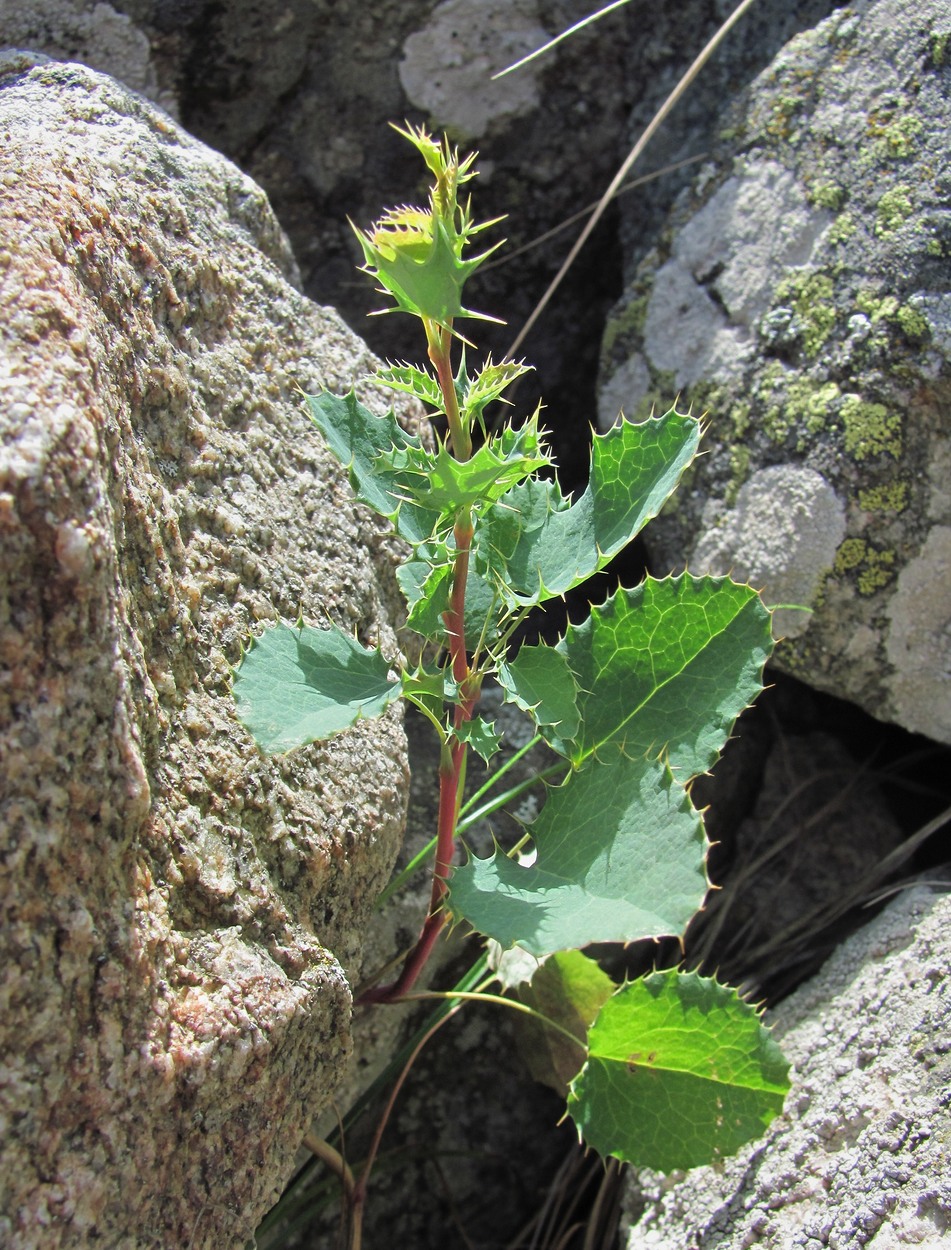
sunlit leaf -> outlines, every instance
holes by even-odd
[[[660,972],[627,984],[605,1003],[588,1035],[588,1060],[571,1085],[567,1108],[585,1141],[601,1154],[664,1172],[712,1163],[760,1136],[780,1110],[789,1087],[787,1062],[754,1008],[738,997],[735,991],[698,973]]]

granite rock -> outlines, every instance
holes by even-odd
[[[949,449],[951,445],[951,216],[947,207],[951,175],[946,136],[951,119],[951,28],[945,3],[927,0],[912,10],[894,0],[862,0],[792,39],[737,104],[716,153],[672,210],[660,242],[637,270],[610,322],[603,346],[601,422],[612,421],[620,405],[631,417],[675,400],[710,414],[705,457],[647,538],[658,572],[687,565],[751,579],[771,603],[800,604],[811,612],[782,613],[776,666],[905,728],[951,743],[951,619]]]
[[[281,759],[264,760],[235,716],[229,684],[244,641],[268,619],[331,621],[395,652],[395,550],[370,516],[355,507],[345,478],[302,411],[298,389],[345,388],[373,365],[367,349],[333,314],[302,297],[290,248],[261,189],[144,100],[92,69],[8,53],[0,67],[0,281],[5,315],[0,329],[0,942],[0,1243],[15,1250],[95,1245],[200,1250],[242,1245],[287,1180],[303,1133],[340,1078],[350,1049],[350,984],[360,966],[367,914],[395,859],[402,831],[407,789],[405,741],[397,713]]]

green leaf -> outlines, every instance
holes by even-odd
[[[448,609],[451,583],[451,565],[431,564],[426,560],[411,560],[397,569],[397,578],[409,608],[407,624],[424,638],[441,645],[445,643],[447,638],[442,614]],[[483,637],[486,645],[494,643],[498,635],[498,623],[496,619],[497,596],[488,583],[477,574],[470,571],[466,586],[465,615],[466,636],[472,646]],[[417,547],[417,553],[430,549],[430,544]]]
[[[544,450],[535,418],[517,430],[507,429],[500,435],[491,439],[465,461],[457,460],[443,444],[435,454],[421,447],[398,447],[381,455],[379,465],[384,474],[398,474],[401,489],[426,511],[453,518],[462,508],[493,503],[504,495],[511,487],[550,462]]]
[[[422,449],[418,439],[406,433],[390,411],[383,417],[377,417],[359,403],[352,391],[342,398],[326,392],[306,398],[311,417],[324,436],[337,459],[348,471],[351,484],[358,500],[393,522],[398,533],[409,542],[418,543],[430,538],[438,521],[438,514],[421,507],[411,499],[414,475],[404,470],[386,470],[380,465],[381,457]]]
[[[680,933],[702,903],[707,887],[705,859],[707,845],[702,823],[682,786],[676,784],[664,761],[610,752],[603,761],[593,760],[549,793],[544,808],[529,830],[537,851],[536,863],[523,867],[498,850],[488,859],[471,858],[451,874],[449,903],[452,914],[507,948],[516,943],[537,957],[602,941],[625,942]]]
[[[441,615],[448,609],[451,584],[451,565],[433,565],[423,560],[411,560],[397,568],[397,579],[408,605],[407,625],[425,638],[441,642],[446,635]]]
[[[484,428],[484,409],[492,402],[498,400],[513,381],[531,370],[531,366],[526,365],[522,362],[504,361],[496,365],[489,357],[480,371],[473,378],[466,375],[464,357],[455,381],[460,409],[464,410],[471,421],[479,423]]]
[[[568,506],[556,484],[532,479],[513,488],[483,518],[474,539],[475,564],[486,576],[497,581],[501,592],[511,604],[534,604],[562,594],[605,566],[660,510],[698,450],[700,423],[693,417],[672,411],[639,424],[624,420],[594,439],[588,488],[577,502]]]
[[[567,781],[549,792],[546,804],[530,831],[537,850],[536,864],[524,868],[497,851],[490,859],[474,859],[455,870],[449,884],[452,912],[504,946],[517,943],[537,956],[598,941],[627,941],[680,933],[703,900],[705,837],[686,790],[689,780],[712,765],[739,712],[760,692],[762,668],[772,646],[768,613],[753,590],[721,577],[696,579],[687,574],[618,592],[579,626],[571,626],[554,650],[564,658],[577,686],[577,728],[572,739],[562,738],[558,729],[542,727],[542,732],[575,766]]]
[[[402,693],[405,698],[429,713],[434,720],[441,721],[444,716],[446,704],[456,702],[458,695],[458,687],[448,670],[420,665],[415,671],[402,674]]]
[[[373,373],[373,379],[394,390],[411,395],[440,412],[444,412],[443,398],[437,378],[427,371],[408,364],[395,364]]]
[[[787,1063],[753,1007],[739,998],[736,992],[696,973],[660,972],[626,985],[604,1004],[588,1036],[588,1061],[572,1083],[567,1108],[586,1143],[602,1154],[664,1172],[712,1163],[758,1137],[781,1110],[789,1087]]]
[[[462,723],[456,730],[456,736],[474,749],[487,764],[498,751],[502,741],[501,736],[495,732],[494,723],[489,723],[478,716],[474,716],[469,720]]]
[[[487,320],[495,319],[464,308],[461,302],[461,294],[466,281],[476,269],[500,244],[469,260],[461,259],[462,249],[472,231],[457,233],[448,220],[420,209],[407,208],[393,210],[366,233],[355,228],[367,262],[364,267],[394,299],[401,311],[433,320],[448,329],[456,316],[464,316]]]
[[[234,695],[240,720],[249,729],[262,752],[273,755],[288,751],[307,743],[323,740],[355,724],[360,719],[381,715],[402,692],[401,682],[389,677],[390,663],[379,650],[366,650],[355,638],[335,627],[323,630],[278,624],[254,640],[234,676]]]
[[[549,733],[550,743],[577,764],[611,743],[631,754],[666,752],[671,767],[682,784],[711,767],[723,747],[737,716],[762,691],[762,669],[773,647],[769,614],[755,590],[727,579],[684,574],[677,578],[649,579],[634,589],[619,591],[579,626],[570,626],[555,649],[564,656],[577,682],[580,728],[574,736],[556,731]]]
[[[596,962],[576,950],[555,953],[539,965],[529,983],[518,986],[518,998],[548,1019],[560,1025],[579,1040],[575,1046],[562,1034],[536,1018],[520,1014],[514,1017],[516,1035],[520,1050],[533,1079],[550,1086],[563,1096],[567,1094],[569,1081],[577,1074],[585,1059],[586,1034],[602,1006],[615,990],[615,984]]]
[[[567,660],[563,654],[551,647],[523,645],[513,660],[504,662],[499,666],[498,677],[505,693],[505,698],[530,714],[536,725],[550,727],[561,737],[569,740],[574,738],[580,728],[577,702],[578,686]]]

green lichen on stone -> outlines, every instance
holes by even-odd
[[[873,456],[887,453],[898,460],[902,452],[901,419],[899,414],[890,412],[883,404],[864,401],[857,395],[851,394],[844,398],[841,409],[844,432],[845,451],[855,459],[861,461]]]
[[[881,129],[875,144],[875,153],[881,160],[898,160],[910,158],[916,150],[916,138],[924,128],[919,118],[911,115],[895,120]]]
[[[930,337],[930,324],[923,314],[910,304],[900,305],[893,318],[907,339],[913,343],[921,343]]]
[[[901,304],[895,295],[880,296],[864,288],[857,293],[855,302],[858,310],[867,315],[874,325],[885,321],[898,327],[906,339],[915,344],[926,341],[930,337],[931,329],[929,322],[913,302]]]
[[[948,64],[951,47],[951,31],[931,33],[930,49],[931,63],[934,68],[941,68]]]
[[[828,235],[829,242],[834,245],[845,242],[854,235],[857,228],[857,224],[853,215],[848,212],[842,212],[836,219],[830,228]]]
[[[835,557],[834,572],[840,575],[851,573],[855,575],[855,583],[860,595],[868,597],[886,585],[894,578],[895,552],[877,549],[859,538],[847,538],[840,546]]]
[[[945,253],[944,248],[940,240],[932,237],[927,242],[925,248],[928,255],[939,258],[943,258]]]
[[[790,303],[803,329],[803,348],[808,357],[816,356],[828,338],[835,324],[834,288],[832,280],[827,274],[819,272],[794,274],[782,281],[777,288],[777,295],[780,303]]]
[[[843,187],[833,182],[812,183],[807,189],[807,199],[815,206],[828,209],[836,212],[841,208],[845,201],[847,193]]]
[[[866,565],[858,572],[857,583],[859,593],[864,596],[869,596],[885,586],[894,578],[895,553],[887,550],[880,551],[869,546]]]
[[[881,296],[867,288],[861,290],[857,293],[855,302],[858,310],[867,316],[873,323],[877,323],[884,319],[892,319],[897,315],[900,305],[898,299],[892,295]]]
[[[639,340],[642,336],[651,293],[647,292],[629,301],[626,305],[608,318],[602,338],[600,358],[604,368],[612,362],[615,347],[620,342],[631,345],[635,339]]]
[[[700,381],[690,386],[678,397],[678,408],[698,417],[708,417],[712,424],[719,425],[728,414],[729,404],[729,396],[725,389],[720,385],[706,381]]]
[[[730,454],[730,479],[725,491],[725,501],[730,507],[735,503],[740,490],[749,475],[751,456],[748,447],[740,445],[732,448]]]
[[[763,428],[772,441],[780,445],[785,443],[792,433],[797,434],[796,451],[805,451],[814,436],[827,427],[830,410],[840,396],[840,389],[835,382],[818,383],[807,377],[796,377],[788,383],[785,395],[778,403],[772,403],[764,415]]]
[[[858,496],[859,506],[865,511],[877,513],[901,513],[907,505],[908,489],[907,483],[899,481],[884,483],[877,486],[861,489]]]
[[[766,132],[773,138],[785,143],[791,139],[794,131],[793,118],[801,106],[802,102],[798,97],[782,95],[772,101],[770,105],[770,117],[765,126]]]
[[[836,552],[834,570],[838,573],[845,573],[859,566],[865,558],[866,546],[864,540],[857,538],[847,538],[841,544]]]
[[[876,217],[874,229],[877,236],[882,237],[895,232],[913,213],[912,188],[903,184],[886,191],[876,205]]]
[[[749,430],[751,423],[751,405],[744,401],[736,401],[730,406],[729,417],[733,430],[734,437],[741,440]]]

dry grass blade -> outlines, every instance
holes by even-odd
[[[756,0],[743,0],[702,50],[657,112],[628,155],[598,203],[562,265],[507,352],[508,357],[514,358],[526,337],[558,288],[610,203],[654,135],[689,88],[713,53],[732,28],[753,5]]]
[[[541,246],[557,236],[585,217],[598,206],[599,201],[593,201],[555,226],[495,260],[488,262],[481,267],[482,273],[505,266],[515,259]],[[708,152],[702,152],[665,166],[627,182],[617,191],[617,197],[628,192],[688,166],[704,160],[707,156]]]
[[[543,45],[502,70],[492,75],[492,79],[496,80],[516,70],[546,53],[567,38],[589,25],[626,4],[629,0],[614,0],[610,4],[580,20]]]
[[[621,1183],[624,1167],[614,1159],[603,1160],[588,1154],[580,1142],[569,1150],[549,1186],[545,1200],[535,1216],[508,1246],[506,1250],[613,1250],[616,1243],[621,1199]]]

